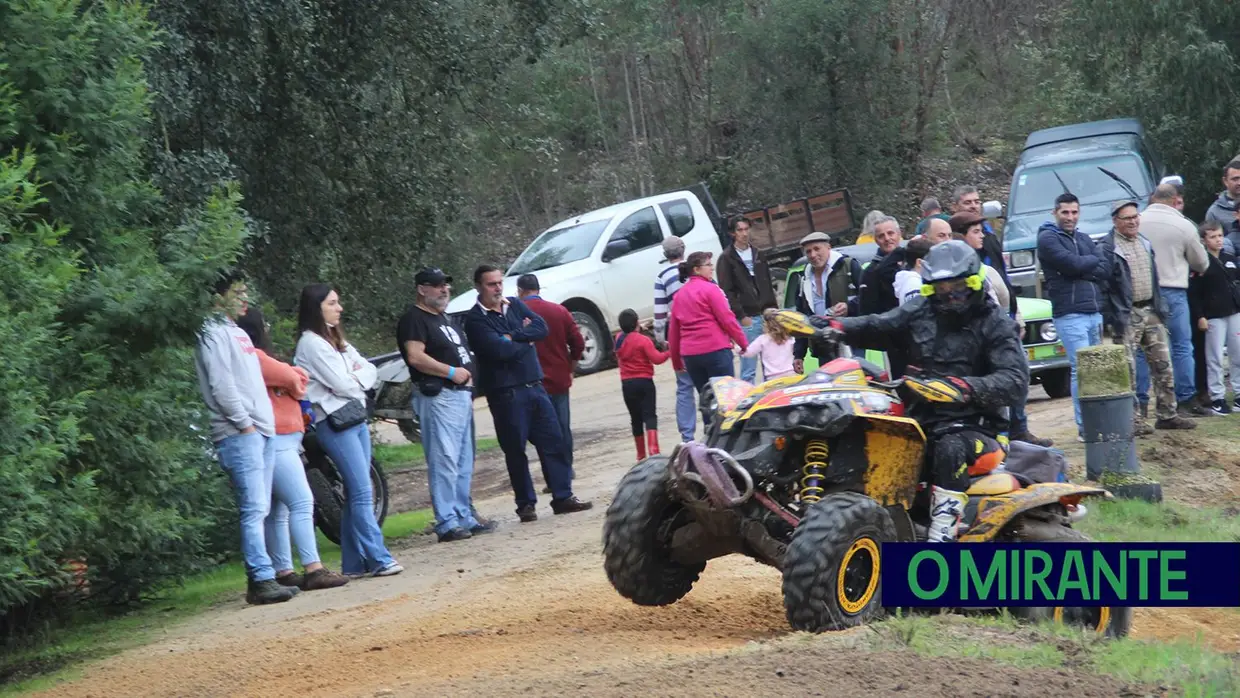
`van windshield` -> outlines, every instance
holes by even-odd
[[[584,259],[590,255],[611,218],[568,227],[546,231],[533,241],[517,259],[508,270],[508,277],[531,273]]]
[[[1122,184],[1103,172],[1103,168],[1124,180],[1141,196],[1148,194],[1148,186],[1142,163],[1131,155],[1085,160],[1023,170],[1014,182],[1010,215],[1044,212],[1049,213],[1053,208],[1055,198],[1064,192],[1065,187],[1079,198],[1082,207],[1090,204],[1107,203],[1115,200],[1132,198],[1132,194],[1125,190]]]

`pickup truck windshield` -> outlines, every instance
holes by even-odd
[[[581,260],[589,256],[594,249],[602,233],[611,219],[606,219],[544,232],[529,245],[508,270],[508,277],[529,273]]]
[[[1082,206],[1133,197],[1122,184],[1101,170],[1107,170],[1126,182],[1140,193],[1147,187],[1143,164],[1136,157],[1126,155],[1091,159],[1023,170],[1014,183],[1010,215],[1016,215],[1045,212],[1048,218],[1056,197],[1063,193],[1065,187],[1079,198]]]

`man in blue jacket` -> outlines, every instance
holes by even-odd
[[[1111,272],[1111,259],[1109,255],[1101,254],[1090,237],[1077,229],[1080,213],[1079,199],[1071,193],[1065,193],[1056,198],[1053,212],[1054,222],[1047,221],[1039,228],[1037,254],[1045,279],[1044,284],[1046,296],[1051,302],[1054,323],[1070,361],[1071,371],[1071,391],[1078,434],[1080,439],[1081,419],[1078,392],[1076,351],[1102,343],[1103,313]]]
[[[474,272],[474,283],[479,295],[478,303],[465,315],[464,329],[476,359],[476,381],[486,396],[515,495],[518,517],[523,522],[535,521],[537,498],[529,470],[526,443],[532,443],[538,451],[545,479],[552,492],[551,508],[556,515],[590,510],[593,503],[580,501],[571,491],[572,475],[557,414],[543,385],[544,376],[534,343],[548,336],[547,323],[518,298],[503,296],[503,272],[495,266],[481,265]]]

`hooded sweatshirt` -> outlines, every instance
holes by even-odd
[[[687,282],[677,293],[671,312],[668,341],[674,368],[678,371],[684,370],[683,357],[699,355],[729,349],[733,341],[743,350],[748,347],[748,342],[740,325],[730,308],[727,298],[720,287],[698,275],[691,275]]]
[[[1235,214],[1237,207],[1237,202],[1231,199],[1225,189],[1209,208],[1204,219],[1217,221],[1223,226],[1224,234],[1224,250],[1233,255],[1240,253],[1240,224],[1237,220]]]
[[[218,443],[251,427],[264,436],[275,436],[275,419],[271,400],[268,395],[256,349],[245,331],[229,318],[218,317],[208,320],[201,331],[195,353],[195,365],[201,393],[210,415],[212,442]]]

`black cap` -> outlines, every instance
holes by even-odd
[[[415,285],[438,285],[452,282],[452,277],[447,275],[440,269],[436,267],[427,267],[418,271],[415,275],[414,279]]]
[[[525,291],[540,291],[540,285],[537,276],[533,274],[524,274],[518,278],[517,285],[517,289]]]

